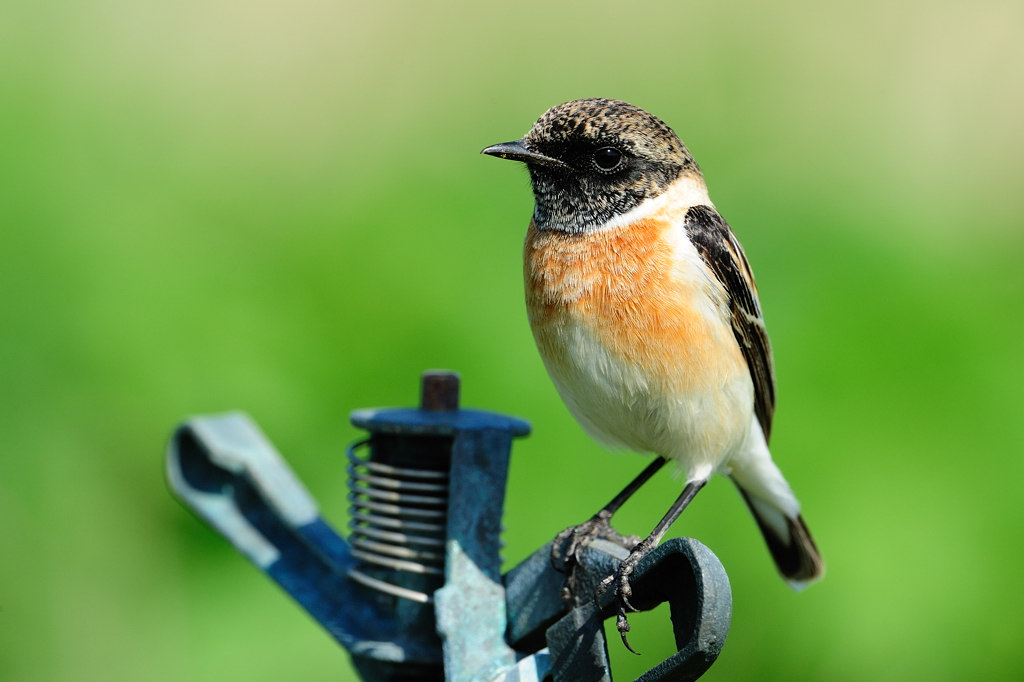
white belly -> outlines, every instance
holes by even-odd
[[[555,333],[564,351],[555,358],[544,357],[546,367],[569,410],[591,436],[608,446],[661,455],[677,462],[688,478],[707,477],[740,448],[749,430],[753,413],[753,386],[748,372],[714,373],[704,368],[679,366],[662,368],[653,372],[625,361],[606,348],[586,325],[565,320],[540,333]],[[717,379],[702,391],[694,390],[690,382],[670,375],[689,371]]]

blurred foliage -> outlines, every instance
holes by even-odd
[[[826,581],[796,596],[777,577],[748,514],[726,481],[713,482],[673,530],[708,543],[730,570],[735,606],[731,637],[707,680],[1013,679],[1024,676],[1024,598],[1015,577],[1021,556],[1022,370],[1024,89],[1024,5],[1018,2],[718,3],[342,3],[57,1],[0,5],[0,291],[0,680],[351,680],[346,656],[288,598],[170,498],[162,478],[162,449],[174,424],[187,415],[242,407],[257,419],[337,525],[344,524],[342,447],[357,436],[346,416],[355,407],[412,404],[420,370],[444,366],[462,372],[465,404],[526,417],[535,430],[513,453],[504,550],[509,565],[604,502],[645,460],[602,451],[573,423],[543,372],[526,325],[521,298],[520,247],[532,203],[524,171],[476,154],[486,144],[517,138],[550,105],[584,95],[628,99],[662,117],[682,135],[705,170],[715,202],[742,239],[757,273],[776,353],[780,399],[773,444],[830,566]],[[640,659],[611,647],[626,680],[672,651],[666,619],[655,612],[634,629]],[[621,515],[621,529],[642,534],[674,498],[680,482],[663,474]]]

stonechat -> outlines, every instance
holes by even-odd
[[[658,117],[622,101],[596,98],[570,101],[544,112],[523,139],[488,147],[481,153],[526,163],[536,203],[525,241],[524,268],[528,318],[543,362],[568,409],[591,436],[608,446],[657,455],[657,459],[594,517],[560,536],[575,556],[581,542],[610,530],[609,520],[618,508],[669,459],[677,464],[686,480],[682,493],[650,535],[635,545],[609,583],[619,596],[618,628],[628,648],[629,577],[639,560],[654,547],[714,472],[731,477],[755,518],[781,575],[797,590],[822,576],[824,565],[791,488],[772,459],[768,445],[775,403],[772,355],[753,275],[739,241],[711,202],[700,168],[675,132]]]

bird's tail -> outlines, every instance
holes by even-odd
[[[783,475],[772,459],[759,423],[755,420],[744,446],[730,462],[727,472],[736,485],[757,522],[779,571],[787,582],[797,591],[824,576],[824,562],[800,513],[800,505]]]
[[[750,493],[737,481],[737,486],[754,516],[779,571],[786,581],[796,590],[801,590],[824,575],[824,562],[804,521],[800,514],[790,515],[775,505]]]

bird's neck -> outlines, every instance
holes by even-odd
[[[661,194],[647,199],[631,210],[612,218],[597,228],[599,230],[608,230],[636,223],[656,215],[668,217],[677,213],[681,219],[691,207],[701,205],[712,206],[705,180],[698,174],[684,173],[671,183]]]

